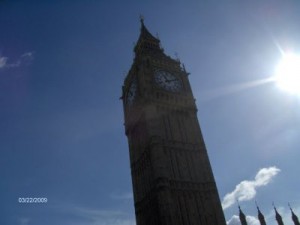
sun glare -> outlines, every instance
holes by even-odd
[[[300,95],[300,56],[295,54],[285,54],[283,57],[276,70],[276,76],[275,74],[276,81],[279,87],[291,93]]]

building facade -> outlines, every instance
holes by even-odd
[[[134,49],[135,57],[132,65],[124,81],[122,95],[125,123],[125,132],[128,139],[130,158],[130,163],[134,197],[134,202],[137,225],[222,225],[226,224],[213,174],[204,142],[197,117],[197,110],[186,70],[179,60],[173,59],[164,53],[159,40],[148,31],[141,18],[141,26],[140,35]]]

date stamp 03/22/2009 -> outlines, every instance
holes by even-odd
[[[25,197],[20,197],[19,199],[18,197],[18,202],[21,203],[47,203],[48,201],[48,199],[46,198],[39,198],[41,197],[37,198],[27,197],[23,198]]]

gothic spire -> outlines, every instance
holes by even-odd
[[[144,23],[144,19],[143,16],[140,16],[140,20],[141,26],[140,31],[140,35],[136,45],[135,46],[134,50],[136,54],[141,52],[150,51],[162,51],[162,49],[160,47],[160,40],[157,38],[156,38],[149,32]]]
[[[284,225],[281,215],[279,214],[274,204],[273,202],[273,204],[275,212],[275,217],[278,224],[279,225]]]
[[[298,217],[296,216],[291,207],[290,204],[288,204],[292,214],[292,219],[295,225],[300,225]]]
[[[258,212],[258,218],[260,222],[261,225],[266,225],[265,219],[264,216],[260,210],[258,206],[256,201],[255,201]]]
[[[239,210],[239,217],[242,225],[247,225],[246,217],[242,210],[241,210],[240,206],[238,206]]]

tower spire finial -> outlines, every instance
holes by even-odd
[[[284,225],[281,215],[279,214],[275,205],[274,202],[272,204],[274,208],[275,212],[275,217],[278,224],[279,225]]]
[[[288,201],[288,205],[291,211],[292,211],[292,208],[289,202]]]
[[[292,219],[295,225],[300,225],[299,219],[298,218],[294,212],[289,202],[288,205],[292,214]]]
[[[240,209],[240,206],[239,201],[236,197],[236,201],[239,209]]]
[[[238,205],[239,211],[239,218],[242,225],[247,225],[247,222],[246,217],[241,208],[239,202],[237,198],[236,200]]]
[[[257,200],[255,200],[255,204],[257,208],[258,211],[260,212],[259,206],[258,205]]]
[[[141,13],[140,16],[139,16],[141,24],[144,25],[144,17]]]
[[[136,53],[147,52],[151,51],[162,52],[162,50],[160,46],[160,42],[159,39],[156,38],[149,32],[144,23],[144,19],[143,15],[140,15],[140,24],[141,22],[140,31],[140,35],[136,45],[135,44],[134,51]]]
[[[264,216],[260,210],[256,200],[255,199],[255,203],[258,211],[258,219],[260,223],[260,225],[266,225],[266,222]]]

